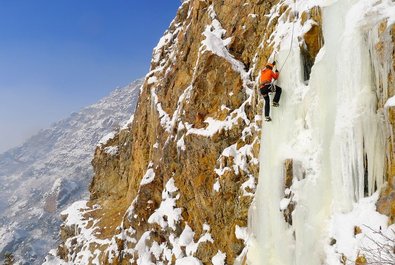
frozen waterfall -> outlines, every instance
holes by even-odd
[[[250,229],[253,235],[248,252],[248,264],[259,265],[304,265],[337,264],[329,262],[325,250],[329,244],[329,224],[334,215],[350,212],[355,204],[365,197],[373,194],[384,183],[385,149],[385,134],[384,115],[377,111],[377,99],[372,67],[374,63],[369,52],[371,32],[378,22],[381,15],[377,13],[374,20],[368,15],[374,11],[376,1],[339,0],[335,2],[331,1],[311,1],[310,5],[320,5],[323,12],[323,32],[325,44],[317,56],[308,82],[303,81],[303,65],[297,41],[295,41],[285,66],[280,74],[279,85],[284,89],[280,108],[271,110],[272,122],[263,124],[260,158],[260,171],[259,182],[254,203],[250,210]],[[286,222],[280,208],[290,202],[284,198],[284,193],[291,194],[295,207],[292,216],[292,226]],[[292,160],[294,166],[293,183],[290,189],[284,190],[284,164],[286,160]],[[283,63],[288,54],[290,41],[285,39],[280,45],[278,62]],[[293,6],[299,14],[306,6],[306,1],[297,1],[295,5],[290,1],[289,6]],[[294,29],[301,29],[298,21]],[[302,33],[296,32],[294,38]],[[285,23],[278,27],[286,27]]]

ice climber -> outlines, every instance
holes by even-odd
[[[274,65],[275,67],[276,62],[272,62],[274,63],[269,63],[261,70],[260,83],[260,92],[263,96],[265,101],[265,120],[267,121],[271,121],[270,112],[270,100],[269,93],[274,92],[275,92],[275,95],[273,99],[273,103],[272,106],[275,107],[279,107],[279,102],[282,91],[282,88],[272,83],[273,79],[277,80],[279,76],[279,74],[278,70],[273,71]]]

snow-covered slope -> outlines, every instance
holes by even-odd
[[[49,249],[54,247],[58,238],[60,220],[59,213],[67,206],[74,201],[88,196],[88,187],[92,174],[92,166],[90,165],[96,145],[102,137],[124,125],[134,111],[140,91],[142,80],[138,80],[123,88],[117,89],[100,101],[73,114],[68,118],[54,124],[49,128],[41,131],[20,146],[0,155],[0,261],[5,253],[12,253],[26,264],[39,264]]]

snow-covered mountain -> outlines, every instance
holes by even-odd
[[[130,117],[134,111],[140,91],[142,80],[137,80],[123,88],[117,89],[97,103],[83,109],[79,112],[72,113],[70,117],[54,124],[49,128],[41,131],[23,144],[0,155],[0,261],[6,253],[11,253],[25,264],[39,264],[49,249],[54,247],[58,238],[60,220],[59,213],[67,206],[74,201],[88,196],[88,185],[92,176],[92,169],[91,162],[95,148],[102,137],[124,125]]]

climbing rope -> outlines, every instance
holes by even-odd
[[[294,31],[295,23],[297,16],[296,11],[294,11],[294,20],[292,25],[292,29],[291,40],[289,51],[287,55],[285,60],[279,70],[279,72],[281,72],[287,61],[291,52],[291,50],[293,45],[294,35]],[[294,10],[296,10],[296,0],[294,0]]]
[[[284,61],[282,65],[279,70],[279,72],[281,72],[287,61],[291,52],[292,47],[293,43],[294,35],[294,28],[295,22],[294,20],[292,28],[292,32],[291,39],[290,48],[285,60]]]
[[[294,36],[294,32],[295,22],[298,16],[295,10],[296,10],[296,0],[294,0],[294,8],[293,6],[294,14],[294,19],[292,25],[292,30],[290,46],[289,51],[282,65],[279,69],[279,72],[281,72],[287,61],[290,55],[293,44]],[[273,80],[270,84],[270,85],[269,89],[273,92],[275,92],[275,88],[276,88],[275,84],[277,80]],[[275,60],[275,54],[274,56],[274,62]]]

